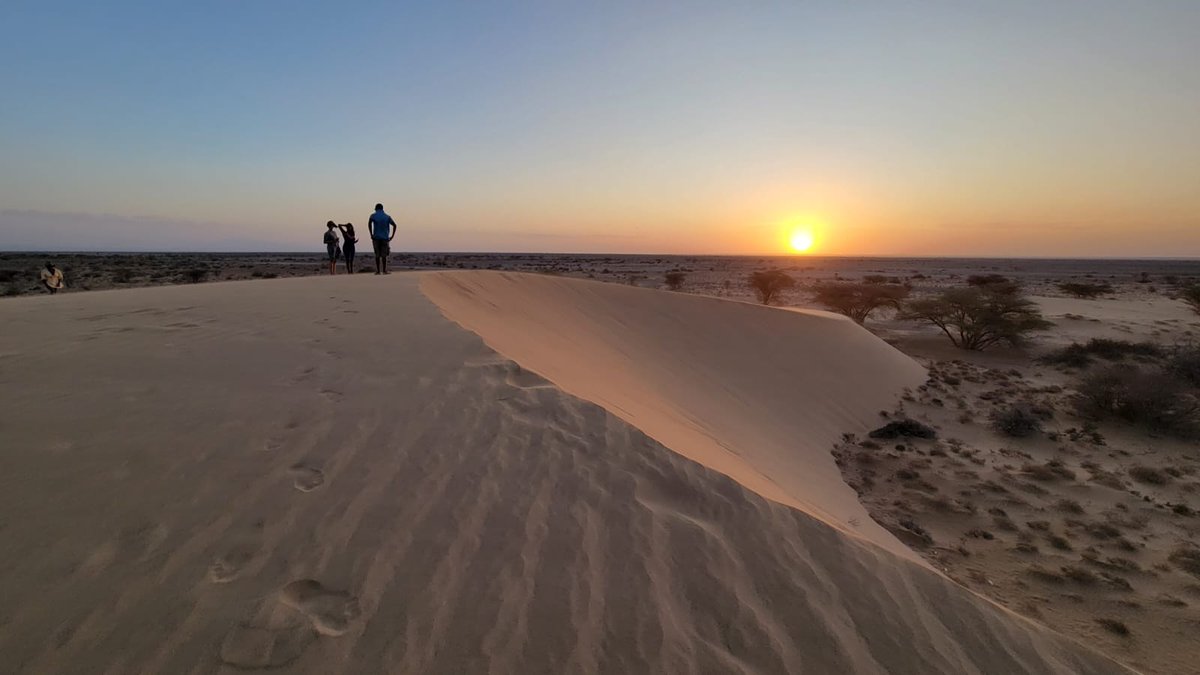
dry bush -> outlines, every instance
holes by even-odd
[[[667,288],[672,291],[677,291],[681,289],[686,279],[686,274],[681,271],[670,271],[665,273],[664,278]]]
[[[1146,359],[1164,356],[1164,349],[1155,343],[1147,342],[1136,342],[1099,338],[1093,338],[1084,344],[1074,343],[1066,347],[1049,353],[1039,359],[1041,363],[1079,368],[1083,368],[1093,363],[1095,357],[1111,361],[1123,361],[1127,356]]]
[[[1183,381],[1161,370],[1143,370],[1126,366],[1111,366],[1086,376],[1077,387],[1076,407],[1081,415],[1097,420],[1113,418],[1144,427],[1154,432],[1167,433],[1189,438],[1200,434],[1200,401],[1193,390]]]
[[[937,435],[936,430],[920,422],[909,419],[901,419],[889,423],[868,433],[871,439],[893,439],[902,437],[912,438],[935,439]]]
[[[997,283],[987,285],[948,289],[935,296],[920,298],[908,302],[900,314],[900,318],[928,322],[938,327],[956,347],[971,350],[982,350],[1000,343],[1018,344],[1032,331],[1048,328],[1052,324],[1043,318],[1035,303],[1023,296],[1012,286]]]
[[[1059,284],[1059,289],[1068,294],[1078,298],[1085,298],[1089,299],[1097,297],[1100,295],[1113,293],[1114,289],[1110,284],[1106,283],[1063,282]]]
[[[1055,459],[1047,461],[1043,464],[1025,464],[1022,468],[1022,472],[1028,477],[1038,481],[1047,482],[1051,482],[1059,480],[1074,480],[1077,474],[1060,461]]]
[[[112,279],[114,283],[128,283],[133,279],[134,275],[133,271],[127,267],[117,267],[112,272]]]
[[[990,417],[993,427],[999,432],[1010,437],[1022,438],[1031,436],[1042,431],[1042,422],[1053,418],[1053,412],[1048,408],[1030,403],[1018,403],[1006,409],[993,412]]]
[[[888,284],[837,282],[817,284],[814,289],[816,302],[834,311],[849,317],[857,323],[862,324],[873,311],[882,307],[900,308],[900,302],[908,296],[910,289],[904,286]]]
[[[1165,473],[1154,468],[1140,465],[1129,468],[1127,473],[1136,481],[1147,484],[1156,485],[1166,485],[1169,481],[1169,477]]]
[[[198,283],[204,280],[208,274],[208,270],[201,268],[193,268],[182,272],[185,279],[192,283]]]
[[[748,278],[748,283],[755,292],[760,302],[764,305],[771,305],[785,291],[796,285],[795,279],[784,272],[779,270],[754,271]]]
[[[1103,618],[1099,618],[1094,621],[1102,627],[1112,633],[1123,636],[1128,636],[1130,632],[1129,628],[1122,622],[1118,620]]]
[[[977,287],[992,286],[1015,286],[1014,282],[1005,276],[998,274],[988,274],[986,275],[971,275],[967,277],[966,282],[969,286]]]
[[[1200,387],[1200,344],[1190,344],[1176,347],[1166,361],[1164,368],[1169,374],[1196,387]]]
[[[1184,301],[1195,313],[1200,314],[1200,284],[1194,284],[1181,290],[1179,294],[1180,299]]]
[[[1185,545],[1177,548],[1169,555],[1168,560],[1180,569],[1200,578],[1200,549],[1194,547],[1189,545]]]

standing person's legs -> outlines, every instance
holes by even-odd
[[[343,248],[343,254],[345,261],[346,269],[348,274],[353,274],[353,265],[356,252],[353,244],[349,244]]]

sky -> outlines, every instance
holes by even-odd
[[[1190,0],[830,2],[322,2],[254,0],[171,2],[8,0],[0,4],[0,250],[319,250],[326,220],[364,225],[374,203],[382,201],[401,227],[393,250],[739,254],[785,253],[794,230],[812,232],[815,254],[838,255],[1200,257],[1200,2]]]

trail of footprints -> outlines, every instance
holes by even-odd
[[[234,627],[226,636],[220,648],[220,659],[224,664],[243,670],[261,670],[285,667],[299,659],[310,645],[321,637],[337,637],[351,631],[362,614],[357,598],[347,592],[328,588],[315,579],[300,579],[287,584],[278,592],[258,605],[250,619]],[[536,390],[553,387],[549,381],[498,355],[490,355],[467,361],[464,365],[495,370],[495,377],[520,390]],[[215,584],[235,582],[259,551],[248,537],[214,561],[208,571],[208,580]],[[304,462],[291,465],[289,472],[294,488],[302,492],[310,492],[321,487],[326,480],[323,471]],[[266,451],[275,452],[285,447],[286,439],[281,435],[267,440]],[[296,383],[312,381],[317,369],[311,367],[303,370],[295,379]],[[341,393],[323,388],[320,393],[333,403],[340,401]],[[290,422],[284,432],[299,428],[299,422]],[[257,522],[256,527],[261,530],[263,523]]]
[[[256,606],[249,619],[237,625],[228,632],[220,647],[220,659],[224,664],[243,670],[277,669],[296,661],[310,645],[322,636],[337,637],[351,630],[361,615],[358,599],[348,592],[327,588],[315,579],[302,579],[291,582]],[[261,530],[266,526],[261,520],[252,524],[254,529],[213,561],[207,572],[207,580],[214,584],[226,584],[238,580],[260,551]],[[307,493],[318,489],[325,484],[325,472],[304,460],[289,467],[288,472],[295,490]],[[286,434],[301,427],[298,421],[289,421],[282,432],[266,441],[265,451],[275,453],[286,447]],[[293,380],[297,384],[313,381],[317,368],[310,367],[302,370]],[[322,396],[333,403],[340,402],[341,392],[326,388],[319,391]]]

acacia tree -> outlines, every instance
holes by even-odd
[[[754,290],[760,302],[764,305],[770,305],[782,292],[795,286],[796,282],[792,277],[780,270],[754,271],[748,278],[748,283]]]
[[[938,327],[956,347],[971,350],[984,350],[999,343],[1018,344],[1029,332],[1046,328],[1053,325],[1043,318],[1035,303],[1003,283],[948,289],[935,296],[920,298],[907,302],[899,318],[929,322]]]
[[[907,297],[910,291],[908,287],[892,284],[834,282],[817,285],[814,289],[816,302],[834,311],[845,315],[861,325],[874,310],[884,307],[900,309],[901,301]]]

